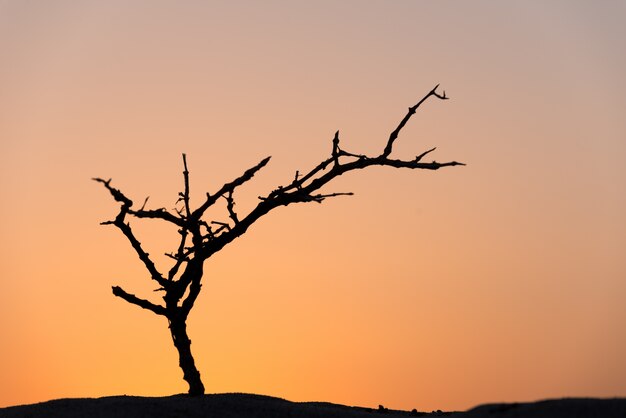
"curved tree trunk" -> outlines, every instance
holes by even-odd
[[[179,355],[179,363],[184,375],[184,379],[189,385],[189,394],[194,396],[203,395],[205,391],[205,389],[200,377],[200,373],[197,369],[190,349],[191,341],[187,336],[185,320],[175,319],[174,320],[170,319],[170,330],[174,343]]]

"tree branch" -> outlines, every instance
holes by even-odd
[[[185,252],[185,247],[186,239],[188,234],[188,230],[184,228],[178,231],[181,235],[181,239],[176,255],[171,257],[176,260],[174,266],[169,270],[168,275],[168,280],[171,281],[173,280],[175,276],[183,262],[187,261],[189,254]]]
[[[313,202],[322,203],[324,199],[333,197],[344,196],[352,196],[355,194],[351,192],[339,192],[324,194],[316,194],[314,195],[303,192],[298,193],[294,192],[292,195],[294,196],[291,203],[308,202]]]
[[[408,112],[396,128],[390,135],[389,139],[381,156],[386,157],[390,155],[392,151],[393,144],[402,129],[410,119],[416,112],[417,108],[430,97],[434,96],[442,100],[447,100],[447,98],[444,90],[443,95],[437,94],[436,89],[438,88],[439,84],[438,84],[425,96],[415,105],[409,108]]]
[[[182,197],[183,199],[187,218],[191,218],[191,212],[189,202],[189,173],[187,165],[186,156],[185,152],[182,154],[184,169],[183,173],[184,179],[184,193]]]
[[[225,196],[224,196],[227,202],[227,210],[231,219],[232,219],[236,225],[239,221],[238,216],[234,210],[234,206],[235,206],[233,195],[233,191],[229,191],[227,195]]]
[[[414,161],[417,162],[421,161],[422,158],[428,154],[436,150],[436,147],[432,147],[434,148],[427,150],[415,157]]]
[[[168,316],[165,307],[158,305],[152,303],[152,302],[139,298],[132,294],[128,293],[118,286],[113,286],[112,291],[114,295],[123,299],[129,303],[136,305],[140,307],[151,311],[158,315]]]
[[[147,210],[141,209],[136,211],[129,209],[128,214],[138,218],[148,218],[161,219],[172,223],[178,226],[183,226],[184,220],[174,215],[169,212],[164,208],[160,208],[153,210]]]
[[[333,160],[335,165],[339,164],[340,151],[339,144],[339,131],[336,131],[332,143],[333,141],[333,146],[332,150],[331,157]]]
[[[167,282],[160,273],[151,259],[150,260],[149,254],[144,251],[138,239],[134,235],[129,223],[125,223],[122,218],[120,221],[116,220],[114,224],[118,227],[127,238],[138,255],[140,259],[144,264],[151,275],[151,278],[159,283],[163,287],[167,287]]]
[[[201,276],[193,279],[190,284],[189,288],[189,292],[187,296],[183,301],[181,308],[182,313],[185,317],[189,314],[201,290],[202,285],[201,284]]]
[[[144,264],[151,275],[151,278],[159,283],[164,288],[167,284],[167,283],[150,258],[148,253],[144,251],[139,241],[134,235],[130,226],[130,224],[125,221],[126,214],[130,213],[133,202],[124,195],[120,190],[113,188],[110,184],[111,179],[106,181],[99,178],[94,178],[93,180],[104,184],[116,201],[122,202],[119,212],[114,221],[103,222],[103,224],[112,224],[119,228],[129,241],[141,260]]]
[[[114,198],[114,200],[120,202],[125,206],[129,208],[132,206],[133,202],[122,193],[121,191],[110,186],[111,179],[105,180],[101,178],[92,178],[94,181],[102,183],[109,191]]]
[[[262,168],[268,163],[271,157],[267,157],[256,165],[244,172],[244,174],[231,182],[224,185],[213,195],[207,194],[207,200],[190,215],[194,219],[200,219],[206,210],[216,202],[221,196],[230,191],[231,193],[237,187],[248,181]]]
[[[349,195],[353,193],[333,193],[329,194],[315,193],[325,185],[334,179],[350,171],[363,169],[375,165],[401,168],[436,170],[443,167],[465,165],[456,161],[440,163],[435,161],[427,163],[421,161],[425,156],[433,152],[435,148],[422,152],[412,160],[389,159],[389,155],[392,151],[394,143],[400,132],[423,102],[432,96],[444,101],[448,99],[444,91],[441,95],[437,91],[438,85],[414,105],[410,109],[390,136],[382,154],[376,157],[368,157],[364,155],[348,153],[342,150],[339,145],[339,132],[335,133],[332,142],[332,149],[330,157],[320,163],[300,178],[298,171],[295,178],[288,186],[280,186],[264,197],[258,197],[261,201],[252,211],[231,228],[223,224],[226,231],[218,235],[214,234],[204,245],[198,256],[207,258],[244,233],[258,219],[277,207],[303,202],[316,202],[321,203],[325,198],[344,195]],[[341,162],[341,157],[351,157],[353,161]]]

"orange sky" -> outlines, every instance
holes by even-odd
[[[394,154],[407,159],[435,145],[437,161],[460,160],[469,165],[429,173],[377,168],[344,176],[327,191],[355,191],[355,196],[275,210],[206,264],[203,291],[188,322],[192,347],[208,392],[254,392],[300,401],[319,400],[356,405],[425,410],[466,409],[480,403],[571,396],[626,396],[626,101],[626,7],[623,2],[526,2],[514,5],[491,1],[465,2],[268,2],[68,1],[0,1],[0,336],[0,407],[57,398],[127,394],[160,396],[187,390],[164,320],[112,296],[111,284],[148,297],[154,287],[121,232],[98,223],[113,217],[118,207],[102,187],[89,180],[95,176],[109,178],[137,202],[149,195],[151,205],[172,207],[182,184],[180,153],[188,153],[194,202],[270,154],[271,163],[239,193],[241,212],[262,195],[328,156],[333,133],[339,128],[346,150],[377,154],[407,109],[439,82],[453,100],[428,102],[402,133]],[[146,221],[135,228],[152,254],[174,250],[173,232]]]

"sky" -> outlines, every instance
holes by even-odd
[[[113,284],[157,302],[159,297],[135,253],[117,228],[98,224],[114,217],[119,207],[94,177],[113,178],[113,184],[139,203],[149,196],[148,208],[173,208],[182,186],[182,152],[188,155],[193,205],[270,154],[273,160],[235,195],[240,213],[251,209],[258,198],[329,156],[334,132],[339,129],[343,148],[351,152],[378,155],[406,110],[438,84],[451,100],[428,100],[401,133],[392,156],[408,159],[435,146],[432,159],[467,163],[430,172],[377,168],[347,174],[326,187],[326,192],[355,192],[354,196],[277,209],[253,225],[248,232],[206,262],[203,290],[187,322],[193,352],[208,393],[237,392],[259,393],[299,401],[326,401],[351,405],[426,410],[463,410],[484,402],[511,402],[574,396],[605,397],[626,396],[626,82],[626,4],[621,1],[429,2],[423,1],[207,2],[61,0],[56,2],[0,0],[0,407],[58,398],[121,395],[163,396],[187,391],[165,320],[111,295]],[[153,220],[133,222],[137,235],[164,271],[170,264],[161,254],[175,249],[177,233]],[[228,214],[217,208],[213,218],[227,220]]]

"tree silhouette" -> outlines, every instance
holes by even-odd
[[[133,201],[119,190],[111,186],[111,179],[93,178],[98,182],[102,183],[116,201],[121,204],[119,212],[114,220],[102,222],[103,225],[114,225],[121,231],[130,243],[154,281],[160,286],[156,291],[164,292],[162,305],[138,297],[117,286],[112,287],[113,294],[132,304],[167,318],[171,335],[179,356],[179,363],[189,387],[189,395],[202,395],[205,389],[191,352],[191,343],[186,330],[186,320],[201,290],[204,262],[238,237],[245,233],[252,224],[275,208],[303,202],[321,202],[328,198],[353,193],[325,193],[318,191],[329,182],[347,172],[374,166],[386,166],[400,168],[437,170],[442,167],[464,165],[458,162],[422,162],[423,158],[436,148],[423,152],[411,160],[390,159],[394,144],[400,132],[422,103],[432,97],[444,100],[449,98],[437,92],[438,84],[416,104],[409,108],[408,112],[391,133],[381,154],[374,157],[351,153],[340,148],[339,132],[334,133],[331,155],[305,174],[296,171],[294,179],[289,183],[274,190],[264,197],[259,197],[259,203],[247,214],[241,217],[235,210],[234,192],[237,188],[252,179],[255,174],[269,162],[269,156],[232,181],[223,185],[216,193],[206,195],[206,200],[197,208],[190,207],[189,173],[185,154],[183,154],[183,165],[184,191],[180,193],[174,213],[164,209],[145,209],[146,202],[138,209],[133,209]],[[155,218],[172,224],[179,229],[180,241],[175,252],[166,255],[174,261],[166,276],[159,271],[131,228],[128,218]],[[206,211],[220,199],[225,199],[229,222],[207,221],[202,218]]]

